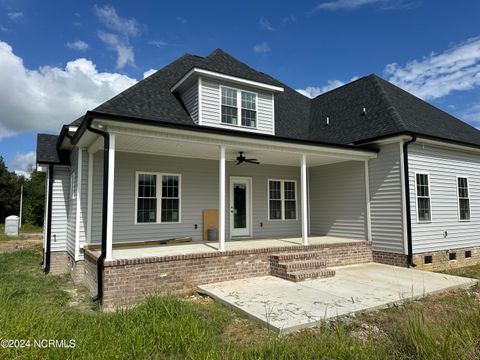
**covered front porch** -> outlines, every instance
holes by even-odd
[[[116,247],[114,244],[112,260],[129,259],[138,259],[143,258],[201,254],[216,253],[219,249],[219,245],[218,241],[193,242],[178,243],[157,245],[156,244],[141,246],[127,246]],[[225,246],[228,251],[237,252],[248,250],[253,250],[268,249],[273,253],[277,249],[290,248],[299,249],[303,244],[303,239],[300,237],[285,237],[283,238],[266,238],[242,240],[227,240]],[[353,243],[361,243],[361,240],[328,236],[311,236],[309,238],[309,245],[315,246],[318,245],[326,246],[331,245],[339,245]]]
[[[178,254],[185,252],[222,252],[238,249],[253,249],[292,244],[305,246],[350,240],[371,240],[368,179],[368,160],[377,156],[374,151],[351,147],[301,143],[287,140],[281,142],[275,139],[251,139],[229,135],[203,133],[191,131],[151,127],[97,120],[96,126],[107,132],[109,139],[107,158],[102,151],[103,140],[94,134],[82,137],[81,145],[88,154],[88,182],[85,191],[88,195],[85,241],[79,244],[80,248],[105,241],[105,261],[123,258]],[[162,239],[191,238],[193,243],[116,249],[115,244],[162,240]],[[216,211],[216,220],[212,226],[216,233],[217,241],[206,241],[204,214],[205,210]],[[247,158],[257,159],[259,164],[245,163],[237,164],[236,159],[241,151]],[[105,192],[107,201],[102,197]]]

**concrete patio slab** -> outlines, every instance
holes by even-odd
[[[200,291],[225,304],[243,312],[255,320],[283,334],[304,328],[317,326],[319,322],[358,312],[383,308],[409,300],[418,298],[431,294],[456,288],[466,288],[476,284],[477,280],[467,278],[373,263],[336,267],[336,276],[332,278],[310,280],[298,283],[291,282],[271,276],[258,277],[198,286]]]

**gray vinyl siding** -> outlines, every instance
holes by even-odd
[[[401,160],[400,143],[382,145],[377,158],[369,160],[369,173],[371,213],[372,244],[373,250],[397,253],[404,253],[403,211],[402,204],[402,199]]]
[[[228,162],[226,168],[226,174],[227,178],[226,187],[226,201],[227,205],[226,218],[227,239],[230,233],[230,196],[230,176],[252,177],[252,220],[252,225],[253,237],[258,238],[293,236],[301,236],[301,216],[300,167],[268,165],[267,164],[255,165],[242,165],[238,166],[233,162]],[[268,179],[296,180],[297,220],[268,220]]]
[[[364,162],[354,161],[350,161],[315,167],[309,169],[310,211],[310,233],[317,235],[324,235],[346,237],[364,240],[367,238],[366,229],[366,206],[365,183],[365,166]]]
[[[102,222],[102,215],[103,193],[103,151],[99,151],[94,154],[93,159],[92,198],[92,222],[91,235],[92,239],[89,239],[89,242],[97,243],[101,242]]]
[[[409,177],[411,208],[412,236],[413,253],[418,253],[474,246],[480,246],[480,155],[433,147],[428,145],[412,144],[409,148]],[[417,207],[415,183],[415,172],[425,172],[429,174],[432,218],[430,223],[417,223]],[[471,218],[468,222],[459,221],[457,191],[457,176],[468,176]],[[443,232],[447,230],[448,236],[444,239]]]
[[[228,83],[220,83],[216,81],[202,78],[201,83],[201,94],[200,98],[201,104],[201,112],[200,117],[202,125],[245,131],[268,134],[274,134],[273,103],[273,93],[259,91],[254,89],[232,85]],[[252,129],[225,124],[221,123],[220,115],[221,103],[221,96],[220,85],[229,86],[238,89],[257,93],[257,129]]]
[[[195,241],[202,240],[202,209],[218,209],[218,161],[147,155],[120,152],[116,152],[113,237],[115,242],[151,240],[181,237],[192,237]],[[297,181],[297,199],[300,199],[300,169],[296,167],[265,165],[259,166],[254,165],[238,166],[231,162],[227,162],[226,169],[227,182],[226,187],[226,234],[229,239],[230,220],[229,215],[230,176],[252,177],[252,231],[254,237],[301,236],[300,213],[297,220],[281,221],[269,221],[267,210],[267,182],[269,178],[293,180]],[[165,224],[135,224],[135,175],[137,171],[181,174],[181,223]],[[102,160],[98,153],[94,156],[94,168],[92,242],[99,242],[101,238]],[[300,211],[300,201],[298,200],[297,211]]]
[[[75,186],[70,186],[67,190],[68,201],[67,222],[67,250],[73,257],[75,254],[75,240],[76,218],[76,207],[77,197],[73,198],[72,194],[70,192],[73,187],[74,190]],[[78,148],[73,148],[70,155],[70,175],[71,173],[70,181],[77,182],[77,178]]]
[[[69,177],[70,175],[68,167],[63,167],[55,166],[53,172],[52,199],[52,211],[51,234],[51,251],[66,251],[67,231],[67,210],[69,203]]]
[[[195,123],[198,123],[198,82],[195,82],[193,85],[180,95],[182,100],[186,107],[192,119]]]

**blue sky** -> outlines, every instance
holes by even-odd
[[[480,127],[480,30],[478,18],[480,1],[414,0],[352,0],[276,1],[272,3],[257,1],[228,2],[172,1],[127,1],[121,2],[0,0],[0,152],[11,170],[25,171],[27,164],[34,162],[36,132],[40,131],[56,133],[63,123],[67,123],[141,79],[153,69],[159,69],[185,53],[207,55],[216,48],[221,48],[260,71],[266,72],[307,95],[314,96],[358,77],[375,73],[474,125]]]

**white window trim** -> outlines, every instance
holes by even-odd
[[[463,175],[457,175],[456,178],[456,185],[457,201],[458,221],[461,222],[470,222],[472,217],[471,208],[470,186],[470,181],[469,176]],[[458,179],[460,178],[464,178],[467,180],[467,184],[468,198],[465,198],[469,200],[469,219],[461,219],[460,214],[461,216],[460,205],[460,198],[459,194]]]
[[[182,221],[182,178],[181,174],[171,173],[156,172],[146,171],[135,171],[135,202],[134,225],[142,225],[165,224],[180,224]],[[157,182],[156,189],[157,197],[156,195],[157,203],[157,217],[156,222],[138,222],[137,214],[138,206],[138,180],[140,174],[155,175],[157,176]],[[158,179],[160,179],[164,176],[177,176],[179,179],[179,189],[178,193],[179,205],[179,220],[175,222],[162,222],[161,217],[161,205],[162,199],[161,192],[162,188],[158,186]],[[158,192],[160,188],[160,193]],[[160,194],[160,196],[157,195]]]
[[[426,172],[415,172],[415,199],[416,215],[417,223],[423,223],[421,224],[430,223],[433,221],[433,214],[432,195],[430,181],[430,173]],[[427,180],[429,193],[428,200],[429,198],[430,210],[430,220],[420,220],[419,217],[418,201],[419,195],[418,197],[417,178],[417,174],[420,175],[427,175]],[[421,197],[424,198],[426,197]]]
[[[229,86],[220,85],[219,88],[219,123],[223,126],[229,126],[237,128],[247,129],[258,130],[258,120],[259,116],[258,105],[258,93],[253,91],[240,89],[235,87]],[[228,89],[236,91],[237,95],[237,124],[231,124],[222,122],[222,89]],[[255,95],[255,106],[256,116],[255,127],[251,126],[246,126],[242,125],[241,112],[242,108],[241,103],[241,94],[242,92],[251,94]],[[249,108],[245,110],[250,110]]]
[[[276,222],[281,221],[298,221],[298,188],[296,180],[284,179],[267,179],[267,203],[268,221]],[[281,215],[282,215],[281,219],[270,219],[270,181],[276,181],[280,182],[280,187],[281,195],[280,199],[273,199],[276,200],[281,200]],[[284,187],[285,182],[291,182],[295,183],[295,211],[296,217],[293,219],[285,219],[285,195],[284,191],[285,185]]]

